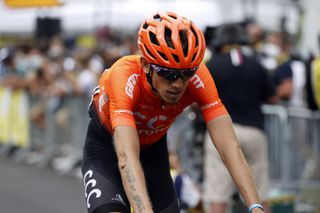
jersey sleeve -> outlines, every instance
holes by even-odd
[[[194,77],[190,80],[190,88],[196,103],[199,105],[204,119],[206,123],[221,115],[227,115],[228,113],[220,98],[219,97],[218,92],[213,79],[206,65],[202,64]]]
[[[110,72],[107,81],[101,85],[102,91],[106,93],[108,97],[111,126],[112,130],[118,126],[131,126],[136,128],[135,120],[133,114],[133,110],[137,97],[138,90],[136,85],[140,75],[131,71],[136,68],[126,63],[117,63],[107,72]]]

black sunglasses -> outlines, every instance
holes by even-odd
[[[151,68],[156,71],[157,74],[162,77],[169,81],[174,81],[181,77],[183,79],[191,78],[196,72],[198,70],[199,66],[194,67],[189,69],[174,69],[162,67],[157,65],[151,64]]]

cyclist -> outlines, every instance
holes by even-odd
[[[88,213],[129,212],[131,206],[135,212],[151,212],[172,213],[179,212],[179,207],[170,174],[166,136],[166,132],[179,114],[188,106],[195,102],[200,107],[211,137],[220,154],[252,213],[263,212],[256,190],[255,185],[234,133],[231,120],[224,106],[220,100],[213,80],[208,69],[202,62],[205,49],[205,43],[203,34],[193,22],[181,16],[171,12],[159,12],[146,19],[139,29],[138,44],[143,56],[132,55],[121,58],[102,74],[98,87],[94,90],[89,112],[91,119],[88,129],[84,151],[82,167]]]

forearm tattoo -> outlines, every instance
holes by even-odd
[[[125,168],[124,171],[125,175],[131,190],[134,192],[136,191],[135,184],[136,181],[133,174],[131,170],[127,168]]]
[[[141,212],[145,209],[143,203],[141,199],[138,195],[134,195],[133,198],[134,201],[138,209],[138,212]]]
[[[132,171],[130,169],[126,168],[125,167],[124,172],[126,178],[131,191],[132,191],[133,196],[132,197],[133,200],[138,209],[138,212],[142,212],[145,208],[144,204],[140,196],[134,193],[137,191],[135,186],[136,182],[135,178]]]

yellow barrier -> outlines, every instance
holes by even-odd
[[[311,67],[312,65],[312,70],[311,77],[312,87],[314,95],[314,98],[317,105],[320,110],[320,58],[318,58],[313,61]]]
[[[60,1],[56,0],[4,0],[4,2],[7,6],[15,8],[35,7],[42,7],[59,6],[63,4]]]
[[[0,143],[7,143],[9,140],[9,124],[8,126],[9,120],[8,112],[9,106],[9,97],[11,96],[10,91],[0,86]]]
[[[15,145],[19,147],[25,147],[29,146],[29,106],[27,94],[22,90],[15,90],[13,91],[7,88],[0,87],[0,143],[9,144]]]

